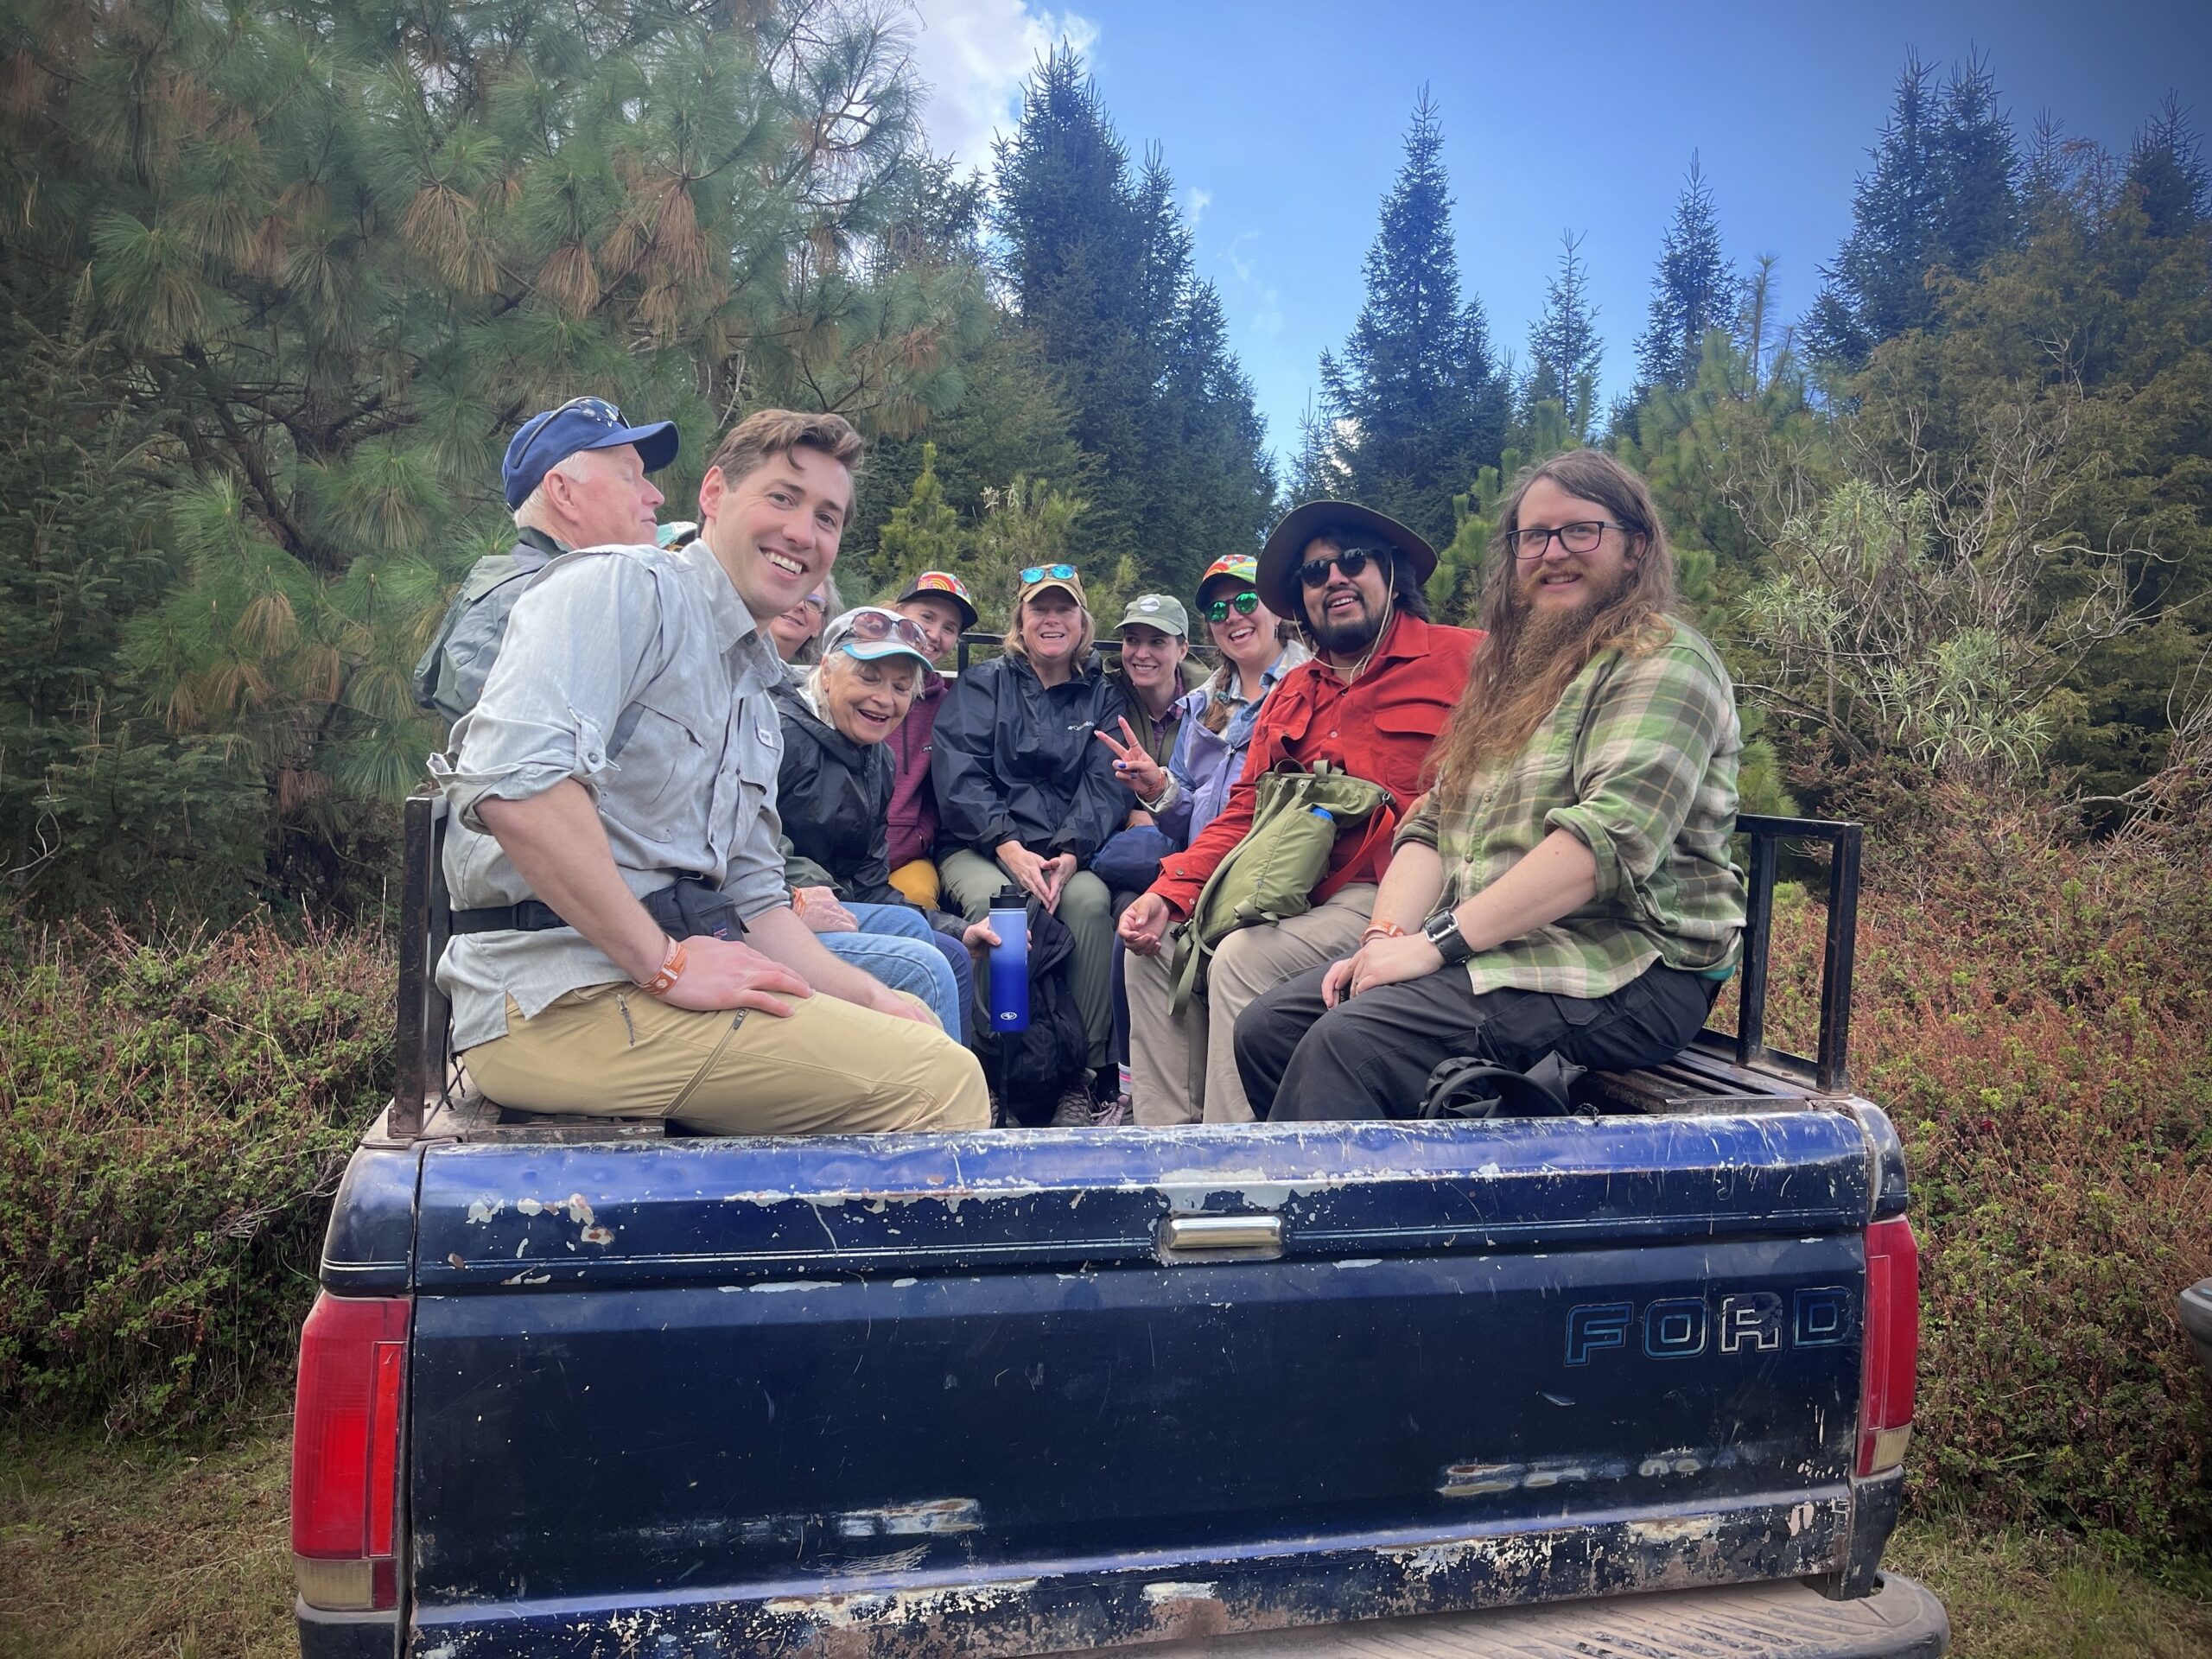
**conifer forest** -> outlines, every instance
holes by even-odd
[[[1746,723],[1744,809],[1866,823],[1855,1079],[1905,1136],[1927,1275],[1914,1505],[2088,1541],[2198,1598],[2212,1573],[2212,1395],[2173,1319],[2173,1294],[2212,1270],[2212,188],[2199,114],[2169,99],[2115,149],[2010,110],[2001,49],[1901,60],[1854,187],[1847,238],[1785,289],[1720,172],[1686,153],[1630,365],[1605,363],[1581,228],[1559,238],[1541,313],[1508,325],[1461,272],[1478,188],[1446,168],[1452,113],[1418,83],[1374,90],[1403,131],[1401,164],[1380,200],[1338,203],[1365,290],[1294,431],[1268,430],[1165,152],[1120,127],[1077,51],[1041,54],[986,169],[937,155],[893,10],[836,0],[421,6],[410,0],[0,0],[0,1404],[12,1422],[159,1434],[221,1420],[282,1382],[334,1172],[385,1088],[400,805],[443,735],[409,677],[464,571],[513,540],[499,463],[522,418],[587,393],[682,429],[663,515],[690,518],[702,461],[737,418],[771,405],[842,413],[872,449],[836,575],[849,604],[932,567],[961,573],[999,626],[1020,567],[1062,557],[1082,567],[1103,631],[1138,592],[1179,594],[1303,500],[1356,499],[1413,525],[1442,554],[1427,596],[1440,620],[1472,620],[1497,509],[1522,466],[1580,444],[1609,449],[1649,480],[1675,543],[1684,603],[1726,656]],[[1786,868],[1770,1020],[1810,1040],[1824,883]]]

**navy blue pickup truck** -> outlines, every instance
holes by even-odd
[[[776,1140],[683,1137],[642,1122],[520,1121],[452,1090],[430,964],[441,943],[435,803],[411,802],[398,1096],[356,1152],[336,1200],[300,1358],[292,1509],[303,1652],[466,1659],[774,1656],[902,1659],[1128,1649],[1157,1659],[1208,1655],[1939,1656],[1948,1633],[1936,1599],[1878,1565],[1897,1515],[1917,1344],[1916,1264],[1898,1138],[1844,1076],[1857,827],[1746,818],[1755,883],[1739,1032],[1707,1034],[1666,1068],[1581,1080],[1585,1116],[1468,1122],[1110,1128]],[[1792,836],[1830,843],[1831,917],[1821,1053],[1802,1061],[1768,1048],[1760,1031],[1776,844]]]

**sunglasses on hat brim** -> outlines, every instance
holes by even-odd
[[[826,648],[836,649],[851,641],[868,645],[895,642],[911,648],[927,659],[927,639],[918,625],[900,613],[879,607],[861,607],[837,620]]]

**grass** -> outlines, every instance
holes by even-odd
[[[275,1659],[295,1656],[287,1537],[288,1421],[274,1410],[221,1437],[181,1446],[67,1437],[0,1441],[0,1653],[54,1659]],[[2067,1535],[1995,1531],[1950,1516],[1910,1521],[1893,1541],[1885,1564],[1925,1581],[1942,1597],[1953,1619],[1955,1659],[2204,1659],[2212,1654],[2212,1572],[2173,1586],[2153,1582]]]
[[[2212,1575],[2197,1574],[2186,1590],[2153,1582],[2065,1533],[1993,1530],[1955,1516],[1906,1521],[1885,1554],[1884,1566],[1927,1583],[1944,1601],[1953,1628],[1952,1659],[2204,1659],[2212,1654]]]
[[[0,1655],[84,1659],[296,1659],[288,1533],[289,1410],[249,1417],[226,1435],[188,1442],[102,1441],[92,1435],[0,1438]]]

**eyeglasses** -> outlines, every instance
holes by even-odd
[[[918,625],[900,613],[874,607],[857,608],[840,619],[835,631],[836,645],[854,639],[868,644],[880,643],[894,638],[928,656],[926,639]]]
[[[1529,562],[1546,556],[1551,539],[1555,537],[1567,551],[1579,554],[1592,552],[1600,545],[1604,531],[1609,528],[1632,534],[1630,527],[1609,521],[1585,521],[1561,525],[1553,529],[1516,530],[1508,538],[1518,559]]]
[[[1316,559],[1305,562],[1299,567],[1299,575],[1303,586],[1309,588],[1319,588],[1326,584],[1332,567],[1339,571],[1349,580],[1357,578],[1376,555],[1365,550],[1354,549],[1340,551],[1332,559]]]
[[[806,595],[799,603],[815,610],[817,614],[826,614],[827,604],[826,595],[817,593]]]
[[[1247,589],[1229,598],[1213,600],[1205,607],[1205,614],[1211,622],[1219,623],[1226,620],[1233,609],[1236,614],[1249,616],[1257,609],[1260,601],[1257,592]]]
[[[1049,578],[1059,581],[1077,580],[1078,573],[1071,564],[1058,563],[1047,565],[1027,567],[1018,573],[1020,585],[1029,586]]]

